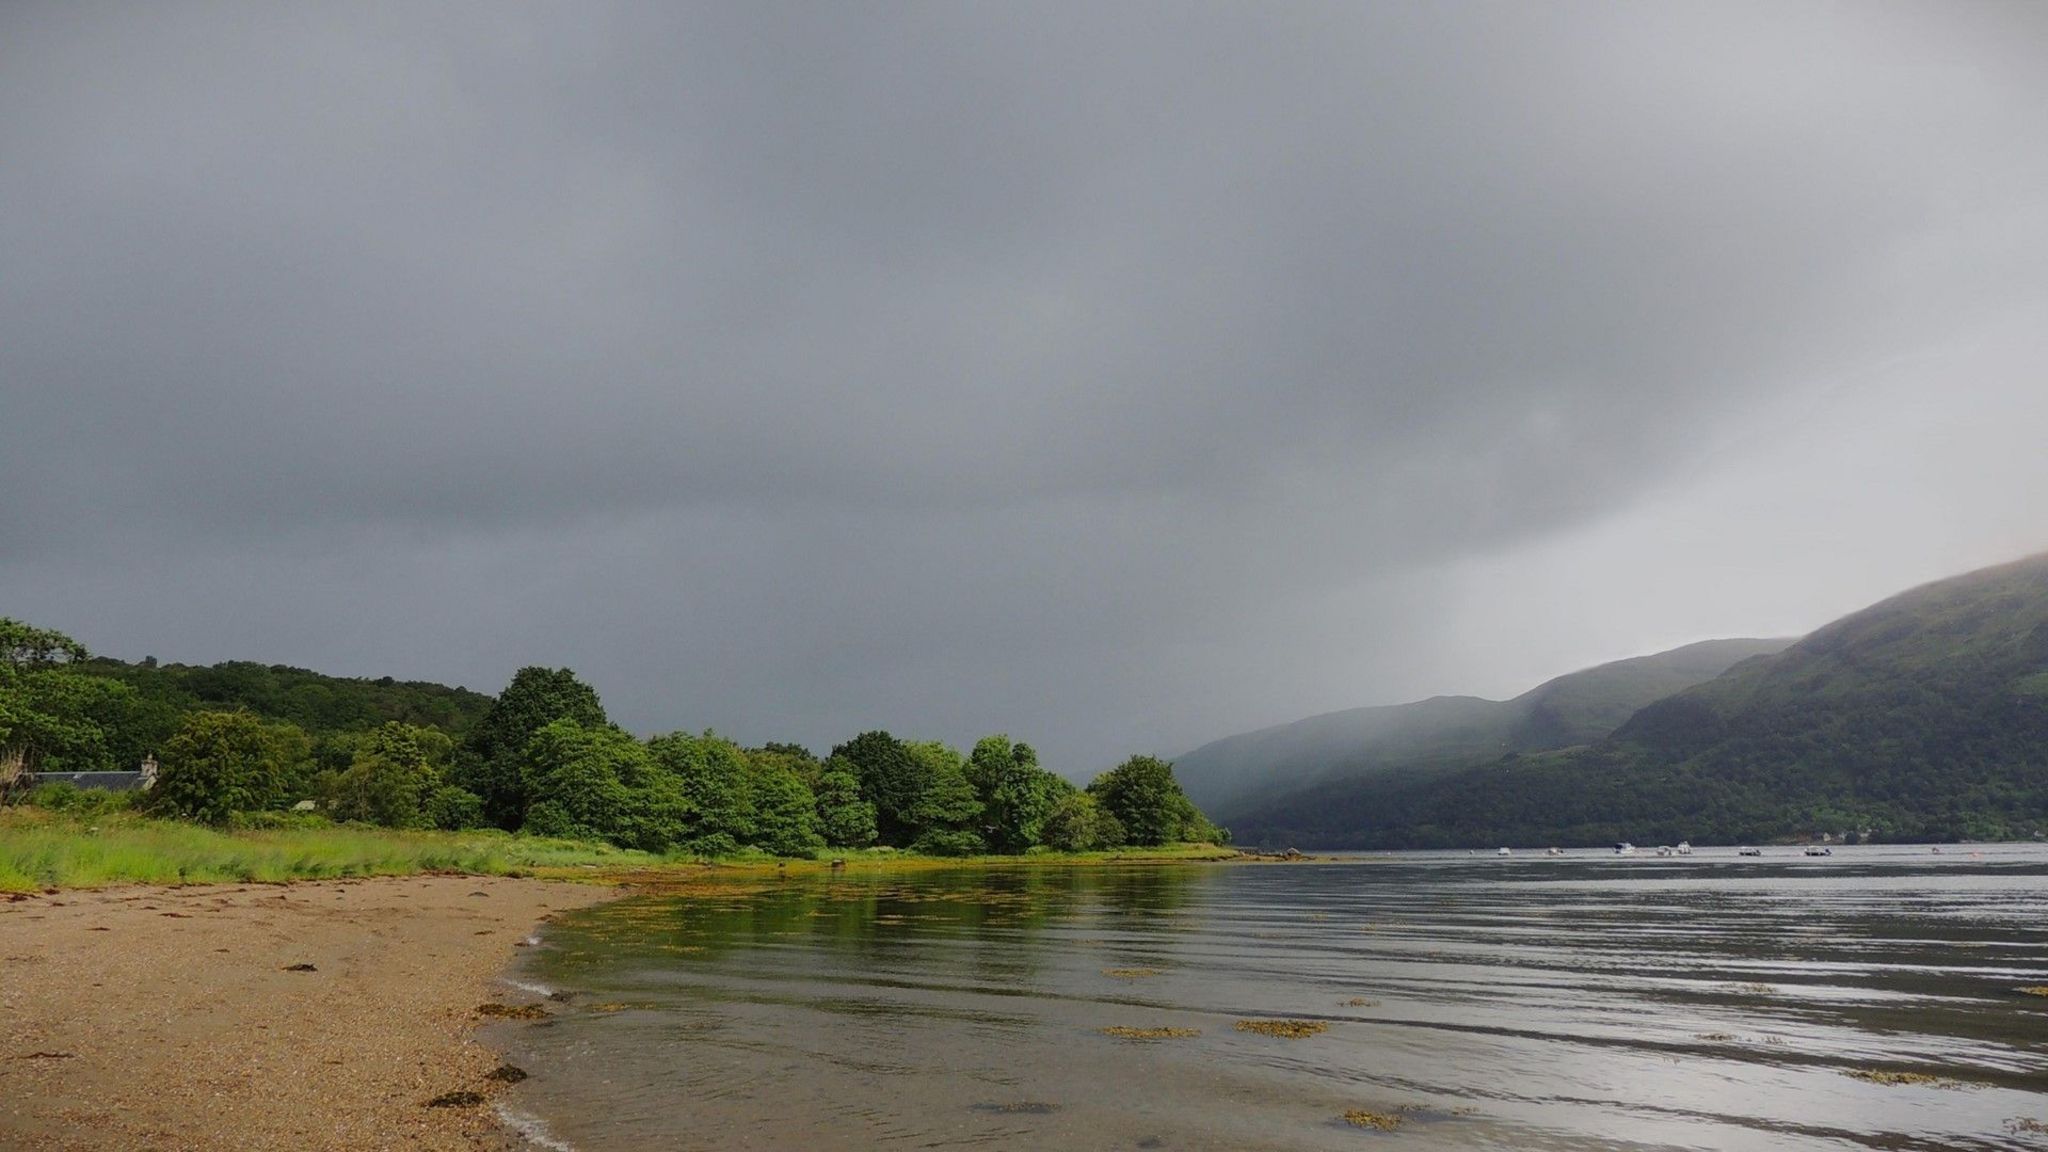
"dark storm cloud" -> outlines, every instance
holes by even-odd
[[[523,661],[575,662],[635,727],[704,723],[820,741],[870,722],[961,738],[1005,724],[1086,763],[1133,743],[1168,749],[1325,692],[1338,673],[1395,694],[1431,644],[1436,570],[1616,516],[1698,467],[1703,436],[1807,380],[1909,353],[2048,296],[2048,19],[2033,5],[906,6],[10,6],[0,29],[0,454],[11,478],[0,500],[0,605],[134,656],[249,657],[494,684]]]

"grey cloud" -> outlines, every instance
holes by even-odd
[[[710,723],[819,740],[871,720],[958,738],[1003,723],[1088,766],[1133,743],[1168,750],[1312,697],[1397,695],[1435,660],[1430,621],[1460,610],[1430,573],[1637,513],[1710,465],[1703,444],[1812,380],[1938,344],[1983,318],[2048,302],[2048,17],[2032,5],[1788,5],[1746,5],[491,6],[12,6],[1,16],[0,451],[15,478],[0,499],[5,607],[139,655],[267,658],[493,683],[527,660],[574,660],[637,727]],[[147,554],[146,577],[109,564]]]

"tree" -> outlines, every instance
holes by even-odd
[[[699,735],[676,733],[651,739],[648,746],[654,765],[674,781],[688,804],[689,816],[677,841],[694,853],[711,856],[728,855],[752,840],[755,829],[752,799],[749,793],[747,755],[735,744],[709,731]]]
[[[199,712],[189,715],[164,746],[157,783],[147,796],[150,809],[216,824],[225,823],[235,813],[273,808],[282,797],[282,771],[277,758],[278,742],[257,717],[247,712]]]
[[[1105,811],[1093,796],[1086,792],[1073,790],[1055,801],[1045,821],[1042,841],[1045,846],[1060,851],[1076,852],[1117,847],[1125,842],[1124,829],[1116,817]]]
[[[750,842],[754,846],[779,856],[808,856],[825,844],[819,829],[816,796],[785,758],[772,755],[749,757],[748,784],[753,820]]]
[[[937,855],[968,855],[986,850],[986,842],[978,826],[983,807],[966,773],[967,762],[956,749],[935,740],[906,745],[909,754],[922,765],[920,774],[926,785],[910,809],[908,824],[914,835],[910,846],[916,851]]]
[[[100,770],[111,766],[104,722],[120,714],[133,695],[125,686],[77,673],[77,666],[90,657],[83,645],[60,633],[0,617],[0,798],[41,768],[52,766],[72,771]]]
[[[524,814],[525,829],[541,836],[615,840],[625,837],[633,802],[626,777],[645,773],[646,750],[632,737],[607,725],[588,727],[573,719],[565,718],[550,722],[534,734],[520,758],[521,792],[531,800]]]
[[[970,759],[966,774],[975,787],[983,808],[982,825],[991,851],[1018,854],[1040,842],[1045,820],[1055,799],[1071,786],[1039,767],[1035,752],[1029,744],[1011,742],[1007,736],[999,734],[978,740]]]
[[[338,820],[367,822],[392,827],[407,828],[433,825],[439,821],[427,811],[427,802],[441,786],[440,774],[431,761],[429,749],[448,745],[445,735],[396,722],[388,722],[361,737],[350,766],[328,785],[330,813]],[[443,797],[441,805],[460,804],[459,798]]]
[[[1129,843],[1141,846],[1156,846],[1186,838],[1191,828],[1199,827],[1197,821],[1205,822],[1174,779],[1171,763],[1149,756],[1134,756],[1090,783],[1088,790],[1106,812],[1115,817],[1125,831]]]
[[[814,790],[820,831],[828,845],[839,847],[864,847],[875,842],[877,835],[875,806],[861,795],[859,783],[850,766],[843,760],[835,758],[825,761]]]
[[[0,617],[0,663],[19,670],[36,670],[86,662],[91,657],[84,645],[55,630],[38,628],[10,618]]]
[[[457,780],[481,797],[488,819],[506,829],[518,829],[529,804],[521,762],[529,741],[543,728],[557,720],[570,720],[587,729],[601,728],[609,723],[597,694],[568,668],[551,669],[533,666],[520,669],[470,735]]]
[[[851,765],[864,796],[875,806],[878,837],[883,844],[906,846],[917,834],[917,820],[913,810],[929,785],[928,769],[923,761],[912,755],[908,747],[885,731],[864,732],[833,750],[831,758]]]

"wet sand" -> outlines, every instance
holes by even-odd
[[[479,1003],[520,998],[495,981],[535,925],[554,912],[605,900],[616,890],[593,885],[478,877],[413,877],[296,884],[115,889],[0,900],[0,1149],[76,1150],[291,1149],[496,1149],[508,1146],[489,1105],[428,1108],[426,1101],[453,1090],[491,1094],[497,1057],[470,1036]]]

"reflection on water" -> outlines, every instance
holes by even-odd
[[[2031,1124],[2048,1118],[2048,1000],[2017,989],[2048,984],[2048,850],[2014,846],[1935,856],[1923,849],[1855,848],[1812,861],[1779,849],[1760,861],[1710,849],[1686,859],[1619,859],[1588,853],[1559,860],[1413,854],[1334,864],[1021,868],[789,881],[681,897],[641,896],[563,917],[519,975],[572,994],[548,1022],[505,1026],[493,1036],[533,1075],[510,1099],[576,1149],[879,1148],[1357,1149],[1374,1147],[1546,1149],[2048,1148]],[[1294,1020],[1328,1027],[1296,1040],[1237,1028],[1239,1020]],[[1924,1073],[1937,1083],[1871,1083],[1854,1073]],[[1102,1029],[1180,1030],[1154,1040],[1108,1035]]]

